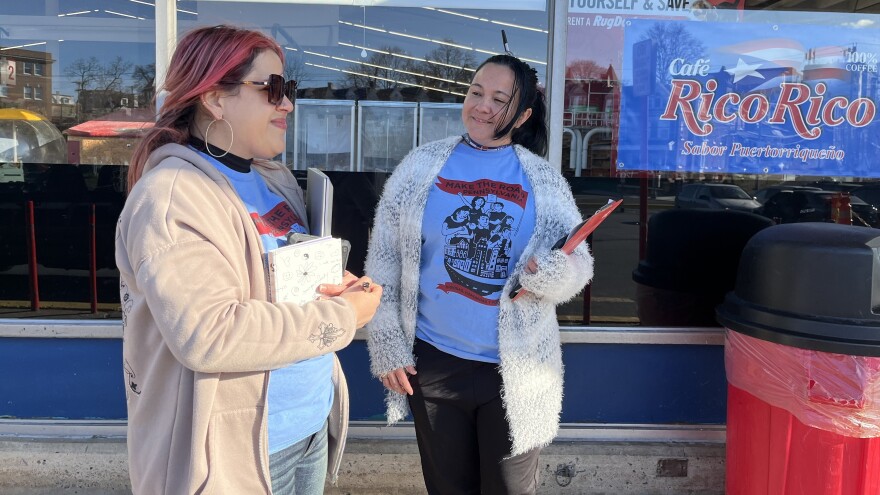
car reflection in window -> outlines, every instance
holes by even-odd
[[[778,191],[767,199],[764,205],[757,212],[779,223],[814,222],[835,222],[832,206],[832,198],[841,193],[830,191],[807,189],[790,189]],[[849,196],[853,225],[874,227],[878,227],[878,212],[877,208],[856,196]]]

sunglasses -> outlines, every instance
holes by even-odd
[[[271,74],[267,81],[248,81],[226,82],[222,84],[235,84],[261,86],[267,86],[268,102],[273,105],[281,105],[285,96],[294,104],[296,98],[297,80],[292,80],[286,81],[281,75],[275,74]]]

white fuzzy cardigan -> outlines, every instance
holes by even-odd
[[[569,257],[550,247],[582,220],[569,186],[556,168],[521,146],[514,147],[533,191],[536,215],[535,230],[502,291],[498,324],[500,368],[503,383],[501,394],[509,423],[513,446],[511,455],[517,455],[549,444],[557,434],[562,401],[563,371],[556,305],[571,298],[589,282],[593,273],[593,259],[585,242]],[[429,191],[442,167],[461,138],[455,137],[419,146],[407,155],[386,183],[376,214],[365,267],[365,272],[384,288],[381,304],[375,316],[367,326],[372,373],[377,376],[414,363],[412,351],[415,335],[419,289],[422,219]],[[405,396],[389,391],[386,398],[388,423],[392,424],[406,417],[408,408]],[[517,277],[529,292],[513,303],[507,295]],[[535,256],[540,269],[534,274],[523,273],[526,261]]]

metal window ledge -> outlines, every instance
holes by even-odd
[[[699,443],[724,444],[725,438],[725,425],[610,424],[569,424],[562,424],[555,442],[604,442]],[[52,419],[0,419],[0,440],[10,441],[17,440],[21,441],[124,442],[126,437],[126,420],[74,420]],[[415,432],[411,422],[406,422],[393,426],[387,426],[384,422],[368,421],[351,421],[349,431],[349,438],[371,440],[415,440]]]

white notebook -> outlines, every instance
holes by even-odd
[[[314,300],[319,296],[315,289],[321,284],[341,284],[343,272],[341,239],[327,236],[284,246],[268,252],[268,272],[270,296],[272,302],[291,302],[302,304]]]

